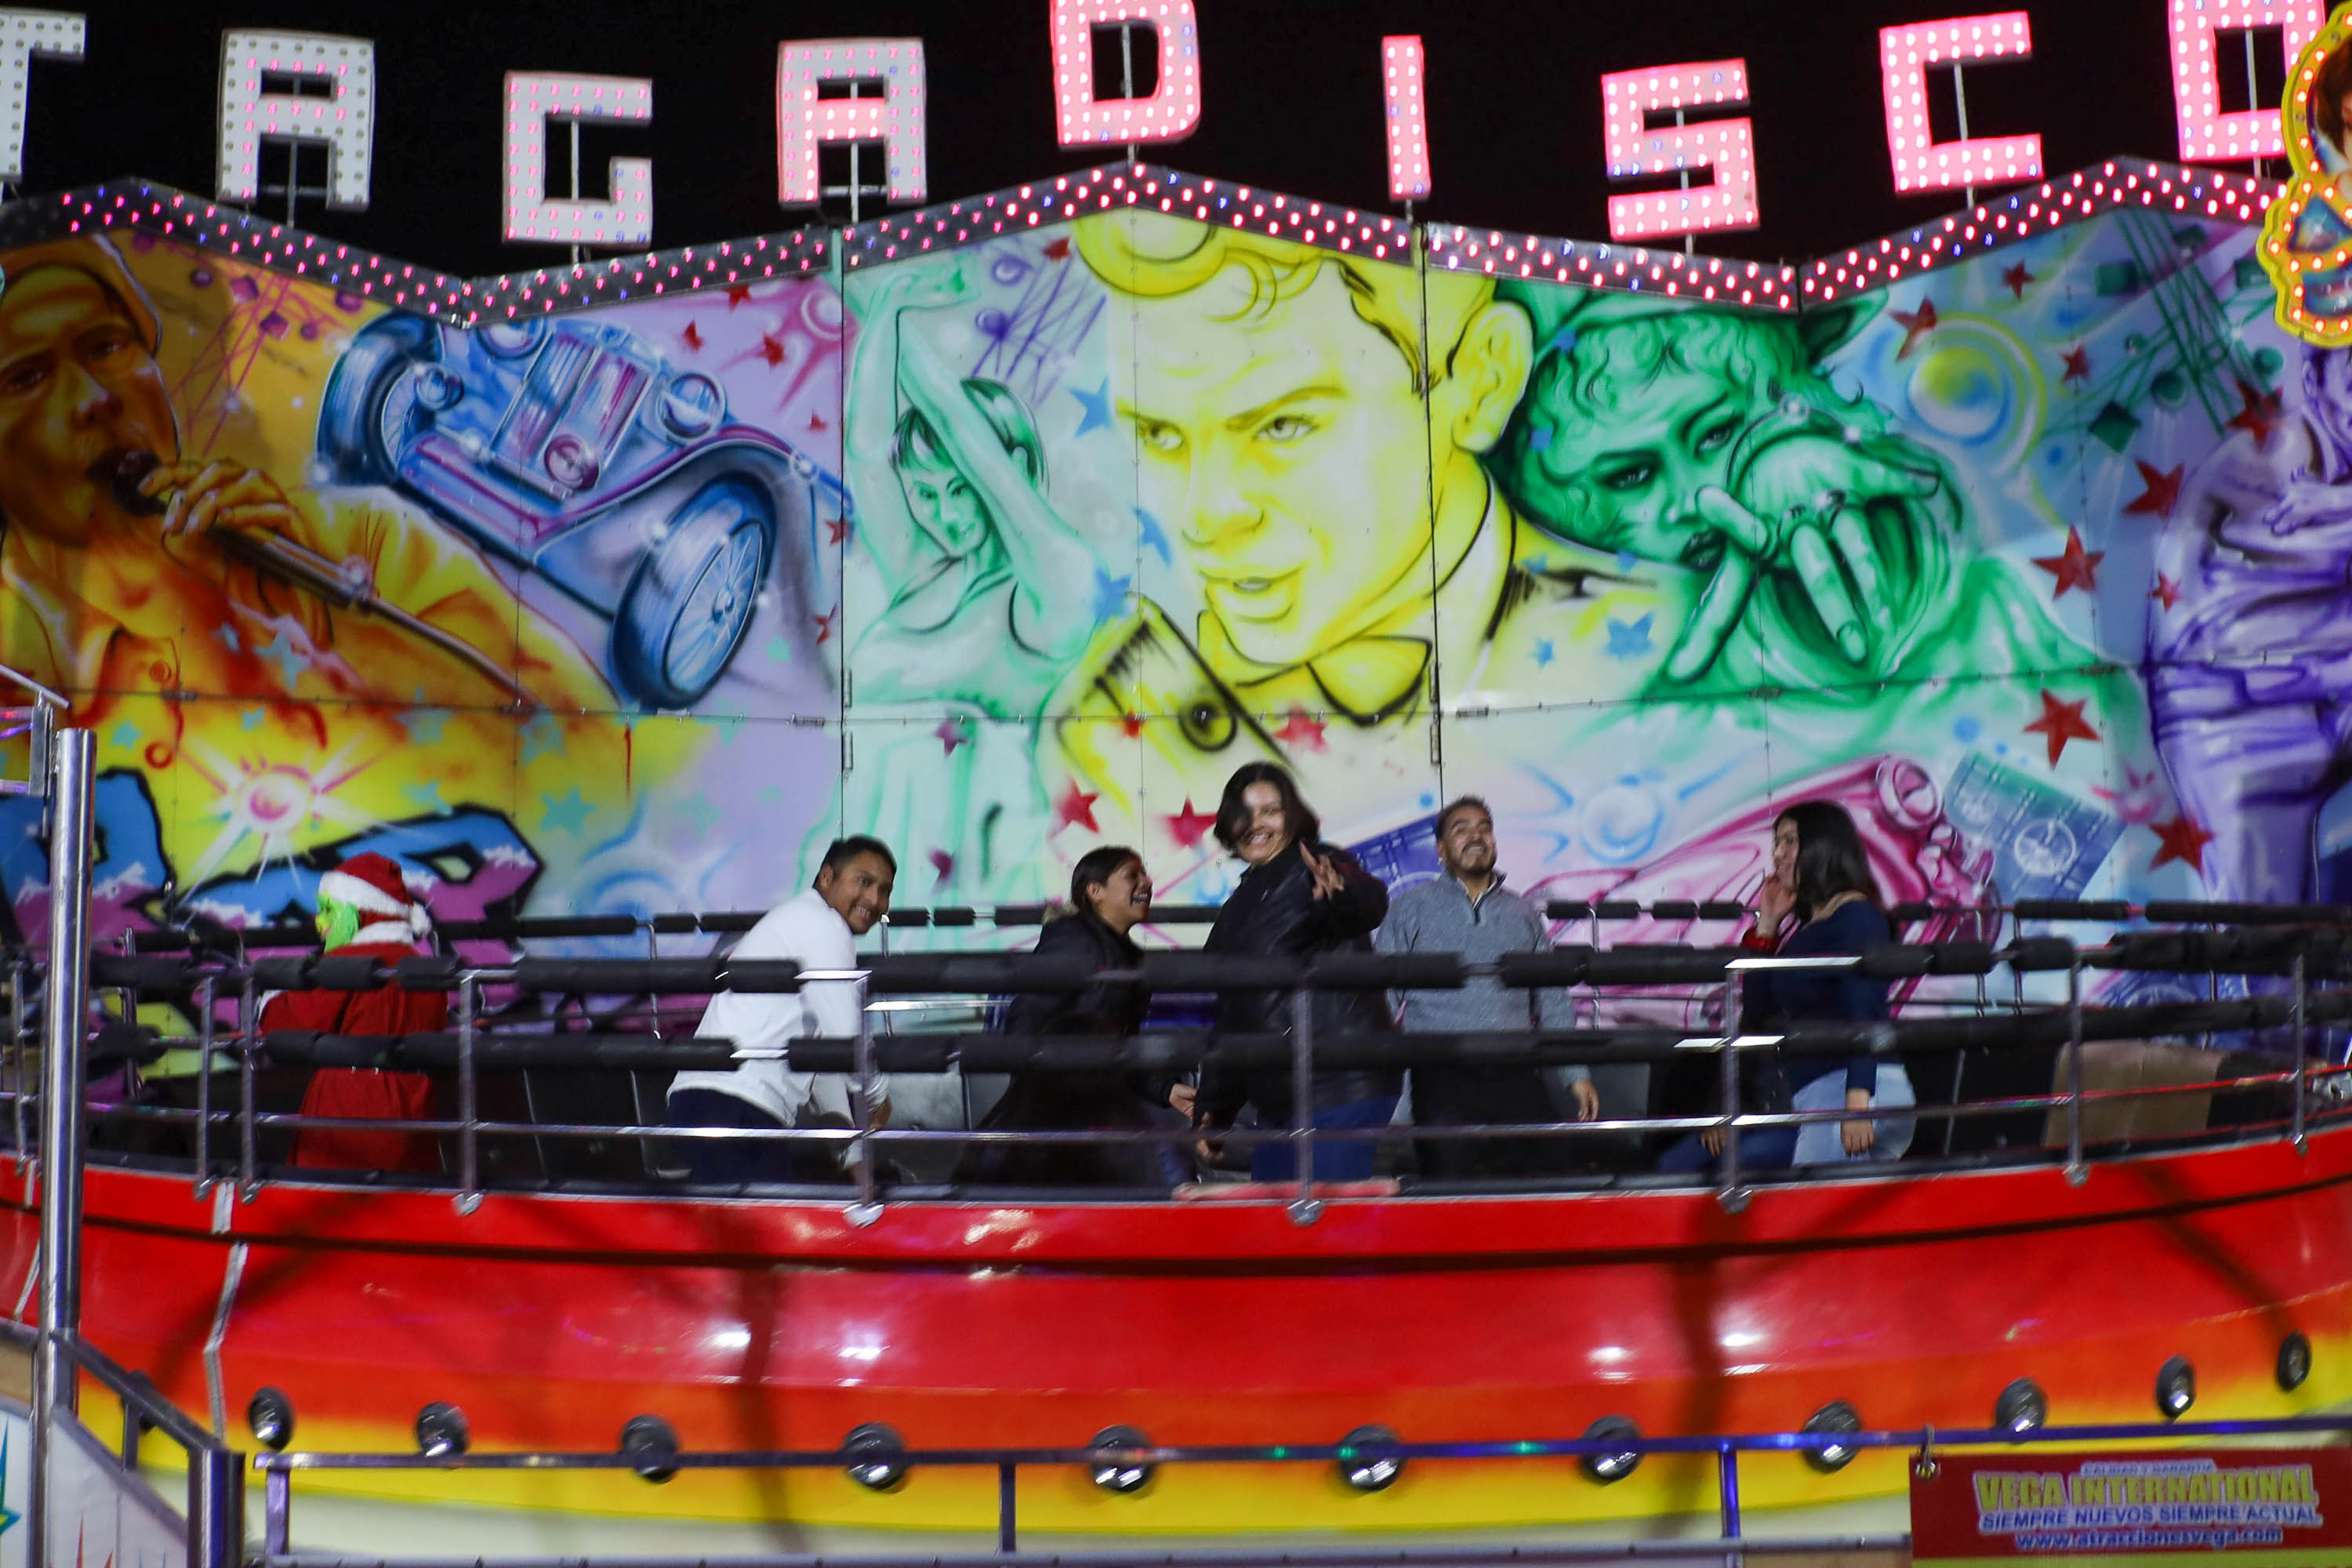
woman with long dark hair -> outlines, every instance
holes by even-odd
[[[1772,870],[1759,890],[1757,924],[1741,945],[1786,958],[1855,954],[1895,940],[1859,833],[1847,811],[1832,801],[1807,801],[1790,806],[1773,824]],[[1740,1071],[1741,1110],[1755,1113],[1839,1110],[1858,1113],[1911,1107],[1914,1095],[1900,1062],[1863,1052],[1850,1058],[1792,1057],[1760,1050],[1744,1055]],[[1889,1016],[1886,983],[1846,968],[1750,970],[1743,976],[1741,1032],[1777,1033],[1804,1023],[1885,1021]],[[1738,1139],[1740,1167],[1765,1170],[1851,1160],[1899,1158],[1910,1143],[1913,1120],[1855,1113],[1842,1121],[1742,1130]],[[1660,1159],[1661,1171],[1689,1173],[1710,1168],[1722,1153],[1724,1132],[1712,1127],[1677,1142]]]
[[[1255,762],[1235,771],[1225,786],[1213,831],[1219,842],[1247,867],[1204,942],[1205,951],[1303,960],[1339,950],[1366,951],[1389,906],[1386,888],[1345,851],[1321,843],[1319,822],[1284,768]],[[1338,1129],[1383,1126],[1392,1118],[1402,1089],[1397,1070],[1318,1070],[1312,1076],[1310,1110],[1315,1126]],[[1294,1113],[1293,1074],[1286,1066],[1241,1073],[1216,1070],[1205,1075],[1200,1095],[1200,1122],[1211,1128],[1229,1126],[1245,1105],[1255,1107],[1260,1126],[1279,1127]],[[1310,1015],[1317,1037],[1392,1028],[1384,992],[1317,992]],[[1289,995],[1282,991],[1227,991],[1219,994],[1215,1017],[1220,1033],[1290,1033],[1293,1020]],[[1372,1173],[1375,1150],[1371,1141],[1317,1140],[1313,1163],[1317,1180],[1360,1180]],[[1250,1165],[1254,1180],[1293,1179],[1297,1162],[1280,1140],[1255,1143]]]
[[[1004,1093],[980,1124],[982,1130],[1138,1130],[1150,1126],[1152,1107],[1171,1106],[1189,1114],[1194,1091],[1176,1079],[1107,1070],[1013,1073]],[[1150,914],[1153,885],[1139,854],[1125,846],[1104,846],[1083,856],[1072,870],[1069,913],[1047,921],[1034,952],[1083,962],[1097,971],[1134,971],[1142,957],[1129,932]],[[1002,1143],[972,1144],[957,1170],[957,1179],[1002,1184],[1161,1184],[1163,1168],[1156,1145],[1135,1143]],[[1024,1036],[1131,1036],[1140,1029],[1150,998],[1139,983],[1105,981],[1076,992],[1021,994],[1009,1007],[1001,1032]]]

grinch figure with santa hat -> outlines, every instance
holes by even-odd
[[[354,855],[320,877],[315,919],[326,957],[367,959],[387,966],[418,954],[432,927],[426,910],[406,887],[398,865],[380,853]],[[276,994],[262,1006],[261,1031],[310,1031],[341,1036],[397,1036],[446,1029],[449,1010],[445,994],[388,984],[372,991],[299,991]],[[299,1107],[303,1119],[415,1121],[430,1120],[434,1085],[425,1074],[372,1068],[321,1067],[314,1071]],[[299,1167],[435,1173],[441,1169],[437,1137],[427,1131],[305,1128],[297,1135],[291,1162]]]

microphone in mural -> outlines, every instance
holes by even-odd
[[[183,509],[184,493],[170,481],[163,458],[150,450],[110,451],[91,470],[108,485],[117,504],[131,514],[167,517],[176,509],[183,510],[182,524],[192,531],[211,525],[211,537],[226,553],[256,570],[315,593],[337,607],[372,615],[448,654],[522,703],[532,700],[525,688],[495,659],[467,642],[385,601],[374,590],[373,572],[356,559],[340,563],[289,541],[239,528],[211,514],[222,509],[215,498]]]

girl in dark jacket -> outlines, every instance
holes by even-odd
[[[1741,943],[1753,951],[1789,958],[1854,954],[1895,940],[1858,832],[1847,811],[1832,801],[1809,801],[1790,806],[1775,820],[1771,872],[1759,891],[1757,927]],[[1783,1058],[1776,1050],[1744,1055],[1740,1080],[1743,1110],[1755,1113],[1839,1109],[1865,1113],[1880,1100],[1908,1107],[1912,1093],[1899,1062],[1873,1056]],[[1847,969],[1751,970],[1743,976],[1740,1029],[1748,1034],[1778,1034],[1803,1023],[1885,1021],[1889,1016],[1887,983]],[[1912,1121],[1861,1116],[1804,1127],[1785,1126],[1745,1130],[1739,1136],[1739,1163],[1746,1170],[1769,1170],[1836,1159],[1897,1158],[1910,1139]],[[1689,1173],[1710,1168],[1721,1153],[1723,1132],[1708,1129],[1678,1141],[1660,1160],[1661,1171]],[[1880,1148],[1882,1130],[1901,1140]]]
[[[1344,851],[1320,843],[1318,821],[1283,768],[1260,762],[1238,769],[1225,786],[1214,831],[1219,842],[1248,867],[1218,915],[1204,951],[1309,961],[1318,954],[1343,950],[1370,951],[1370,937],[1387,913],[1388,890]],[[1402,1087],[1399,1071],[1323,1070],[1313,1075],[1311,1109],[1317,1128],[1384,1127],[1393,1115]],[[1255,1106],[1260,1126],[1279,1127],[1291,1121],[1294,1106],[1292,1073],[1288,1067],[1242,1073],[1216,1069],[1205,1075],[1199,1099],[1202,1126],[1229,1126],[1244,1104]],[[1386,994],[1376,990],[1316,993],[1310,1016],[1317,1037],[1391,1029]],[[1291,1032],[1292,998],[1280,991],[1224,991],[1219,996],[1215,1016],[1220,1034]],[[1372,1173],[1375,1148],[1370,1141],[1317,1140],[1313,1171],[1317,1180],[1360,1180]],[[1253,1144],[1251,1172],[1256,1181],[1296,1179],[1292,1151],[1277,1140]]]
[[[980,1124],[982,1130],[1135,1130],[1150,1127],[1154,1105],[1192,1111],[1194,1090],[1180,1082],[1108,1069],[1078,1072],[1014,1072],[1005,1092]],[[1088,963],[1097,971],[1135,971],[1141,953],[1128,933],[1150,913],[1153,886],[1139,855],[1123,846],[1091,850],[1073,868],[1070,913],[1047,922],[1034,951]],[[1163,1184],[1162,1165],[1156,1144],[972,1144],[959,1166],[956,1179],[1000,1184]],[[1101,982],[1076,993],[1019,994],[1007,1011],[1001,1031],[1024,1036],[1132,1036],[1141,1027],[1150,996],[1139,982]]]

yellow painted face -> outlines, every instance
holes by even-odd
[[[1248,272],[1235,265],[1184,293],[1122,301],[1134,311],[1134,374],[1119,406],[1138,438],[1140,503],[1169,525],[1202,583],[1205,601],[1244,656],[1266,664],[1294,665],[1359,634],[1428,578],[1430,427],[1405,353],[1354,310],[1340,269],[1326,265],[1306,287],[1269,305],[1255,299]]]
[[[121,510],[106,479],[91,471],[111,454],[138,449],[175,461],[179,441],[163,376],[121,304],[94,277],[68,266],[47,264],[11,279],[0,300],[0,515],[31,533],[66,544],[85,542],[100,533],[152,526]]]

